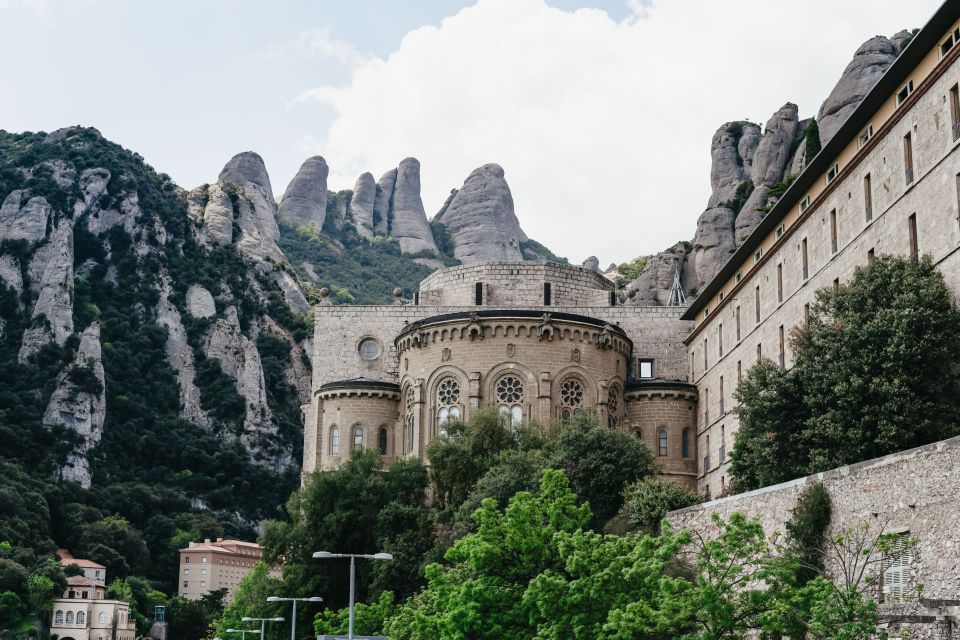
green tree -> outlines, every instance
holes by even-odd
[[[178,597],[172,598],[168,604],[167,615],[170,637],[180,640],[201,640],[208,637],[212,623],[223,613],[223,601],[227,593],[227,589],[219,589],[203,596],[198,600],[189,600]]]
[[[805,132],[804,138],[805,150],[805,164],[809,164],[820,151],[822,147],[819,131],[819,127],[815,118],[812,118]]]
[[[85,556],[106,566],[108,574],[117,577],[125,577],[130,574],[144,571],[147,567],[150,555],[142,534],[137,530],[122,516],[114,515],[83,526],[80,538],[80,550]]]
[[[593,516],[591,523],[596,529],[616,515],[622,505],[623,490],[628,484],[656,474],[658,468],[649,449],[640,441],[624,431],[600,426],[592,416],[580,416],[562,424],[557,438],[548,444],[547,467],[562,469],[567,475],[576,494],[590,505]]]
[[[248,628],[250,624],[242,622],[242,617],[286,617],[289,625],[290,610],[286,603],[268,603],[266,598],[285,594],[282,581],[269,575],[269,570],[265,562],[258,562],[252,571],[242,579],[230,603],[224,610],[222,616],[211,625],[215,630],[214,637],[228,638],[227,628]],[[280,638],[284,637],[284,631],[275,624],[269,626],[269,636]],[[302,610],[301,606],[298,617],[298,624],[306,624],[312,612]],[[301,629],[307,628],[301,625]]]
[[[362,603],[356,603],[354,614],[354,630],[356,635],[382,635],[385,623],[398,613],[393,592],[386,591],[380,594],[379,599],[370,604]],[[314,617],[314,634],[347,634],[349,625],[349,608],[339,610],[327,609]]]
[[[737,391],[741,428],[735,444],[731,472],[741,488],[749,489],[919,446],[956,435],[960,429],[960,397],[956,364],[960,359],[960,312],[952,301],[943,276],[926,256],[918,261],[886,255],[855,271],[853,278],[841,287],[819,289],[808,321],[790,336],[795,365],[787,372],[775,372],[768,363],[750,372]]]
[[[696,504],[699,500],[696,493],[676,483],[656,478],[647,478],[630,484],[624,489],[621,515],[631,527],[650,533],[658,533],[663,519],[667,512]]]

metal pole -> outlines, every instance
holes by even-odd
[[[292,617],[291,626],[291,640],[296,640],[296,636],[295,631],[297,619],[297,599],[295,596],[293,599]],[[264,638],[260,640],[265,640]]]
[[[354,636],[354,609],[355,587],[355,557],[351,554],[350,573],[350,583],[349,606],[349,614],[348,637],[349,640],[353,640]]]
[[[265,631],[266,619],[262,619],[264,620],[261,620],[261,640],[265,640]]]

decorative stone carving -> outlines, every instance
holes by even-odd
[[[540,324],[538,328],[538,340],[552,340],[555,332],[555,328],[551,322],[551,313],[544,313]]]
[[[601,349],[613,348],[613,336],[612,327],[608,324],[606,324],[598,335],[597,340],[597,347]]]
[[[444,347],[441,352],[441,361],[446,362],[450,361],[452,357],[452,352],[450,348]]]
[[[512,343],[507,343],[506,348],[507,356],[511,358],[515,357],[516,351],[516,345]]]
[[[470,340],[474,340],[476,338],[483,339],[483,327],[480,321],[477,313],[470,313],[470,321],[467,327],[467,334]]]
[[[580,349],[575,347],[571,350],[570,361],[573,362],[581,362],[581,353]]]

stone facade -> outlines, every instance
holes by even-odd
[[[867,526],[872,536],[882,533],[903,533],[916,538],[918,543],[909,560],[904,592],[910,594],[914,585],[923,584],[923,599],[917,603],[915,597],[905,596],[902,602],[893,602],[888,590],[882,596],[881,615],[890,618],[910,617],[920,624],[911,638],[936,637],[946,623],[952,624],[952,634],[940,637],[959,638],[960,570],[960,503],[956,497],[960,489],[960,436],[948,440],[758,490],[720,499],[669,513],[666,517],[674,527],[697,532],[707,539],[716,537],[718,529],[710,517],[715,513],[727,520],[735,511],[758,520],[769,537],[783,531],[800,494],[813,483],[821,483],[829,491],[832,502],[832,517],[828,534],[835,535],[855,527]],[[839,568],[828,562],[827,571],[835,574]]]
[[[775,228],[738,267],[737,273],[708,299],[695,301],[686,317],[695,316],[696,327],[687,340],[689,373],[700,393],[697,448],[700,453],[699,484],[701,492],[719,496],[728,480],[727,458],[719,450],[731,451],[738,424],[730,410],[738,381],[761,355],[790,367],[792,356],[789,349],[790,330],[802,322],[817,290],[849,279],[857,267],[866,265],[872,254],[910,255],[915,250],[932,258],[956,296],[960,291],[960,144],[959,112],[951,106],[960,77],[960,47],[956,46],[941,58],[938,46],[914,69],[911,78],[914,93],[898,107],[893,95],[876,113],[870,125],[873,137],[861,145],[856,139],[836,158],[837,176],[828,182],[825,174],[808,193],[803,213],[799,211],[803,198],[785,214],[782,227]],[[907,136],[912,153],[912,167],[906,165]]]
[[[412,304],[369,306],[316,306],[313,400],[307,411],[304,452],[304,473],[340,465],[355,446],[379,448],[388,464],[399,457],[425,458],[426,447],[448,419],[466,419],[477,409],[495,405],[513,421],[546,424],[580,412],[592,412],[605,424],[643,434],[651,446],[658,426],[668,427],[673,442],[659,458],[666,476],[691,486],[695,473],[695,447],[681,447],[681,435],[695,413],[696,391],[687,381],[682,340],[692,325],[679,319],[681,307],[618,307],[612,282],[588,269],[545,262],[495,262],[439,270],[424,280]]]

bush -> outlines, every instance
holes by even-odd
[[[620,514],[630,526],[641,531],[655,534],[659,532],[661,522],[667,512],[696,504],[700,500],[695,492],[675,483],[657,478],[645,478],[626,487],[623,493],[623,506]]]

